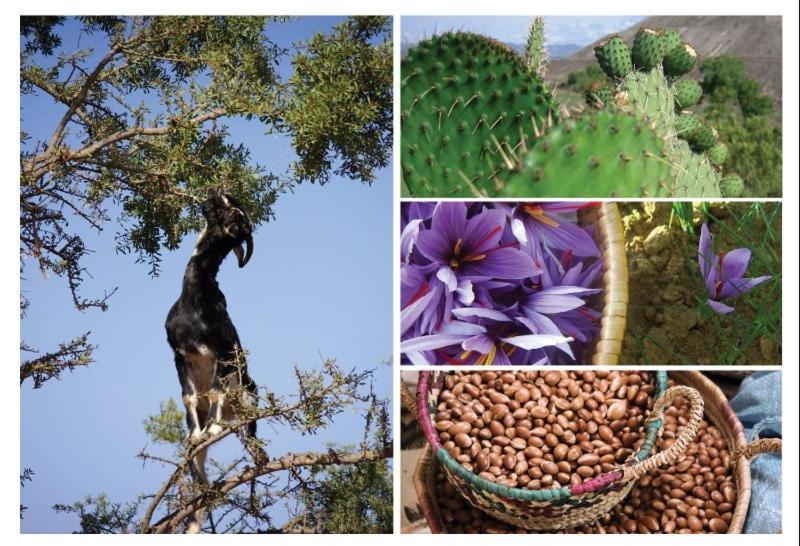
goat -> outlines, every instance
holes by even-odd
[[[205,437],[218,435],[222,430],[219,422],[233,418],[232,409],[225,402],[226,391],[236,389],[242,393],[242,404],[257,405],[256,387],[248,372],[241,351],[242,347],[236,330],[228,314],[225,296],[220,290],[216,278],[221,263],[232,250],[236,256],[240,268],[247,264],[253,253],[252,223],[238,201],[226,193],[215,191],[200,205],[206,224],[198,239],[184,275],[181,294],[168,313],[166,324],[167,339],[174,353],[174,359],[182,391],[182,398],[185,406],[190,445],[198,443]],[[207,487],[208,481],[205,471],[206,451],[202,450],[191,463],[197,479]],[[187,527],[187,532],[199,532],[203,518],[203,510],[197,510],[193,521]],[[253,420],[248,426],[246,434],[248,438],[256,438],[256,424]]]

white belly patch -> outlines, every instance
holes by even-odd
[[[203,395],[210,391],[216,369],[216,354],[205,345],[202,345],[192,352],[181,351],[188,365],[189,376],[192,382],[198,395]]]

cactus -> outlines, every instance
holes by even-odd
[[[680,35],[677,31],[671,29],[667,30],[661,29],[662,41],[664,45],[664,55],[670,52],[674,49],[682,44],[682,41]]]
[[[634,71],[631,52],[619,36],[610,37],[595,48],[598,62],[613,82],[594,81],[584,92],[588,104],[597,108],[577,116],[557,105],[542,77],[544,57],[542,20],[536,19],[531,26],[525,59],[495,40],[468,33],[449,33],[426,40],[410,50],[401,68],[401,167],[403,191],[417,197],[720,197],[721,166],[728,150],[717,142],[716,133],[687,108],[696,105],[703,96],[695,80],[672,80],[696,63],[695,51],[673,31],[641,29],[633,45],[636,67]]]
[[[676,105],[682,109],[690,108],[695,105],[701,100],[703,92],[701,86],[696,80],[690,79],[685,79],[674,82],[673,87]]]
[[[677,137],[686,140],[687,136],[696,128],[700,125],[701,121],[693,112],[684,111],[677,116],[675,124],[675,133]]]
[[[624,78],[632,69],[632,61],[629,49],[620,36],[614,36],[598,44],[595,48],[596,57],[604,72],[611,78]]]
[[[478,35],[463,33],[448,33],[422,42],[410,51],[402,63],[401,104],[401,165],[403,181],[411,194],[435,196],[468,196],[489,183],[494,173],[486,170],[486,159],[499,153],[492,140],[515,146],[533,136],[534,132],[555,120],[556,104],[538,76],[529,72],[521,57],[501,43]]]
[[[695,152],[704,152],[709,149],[717,143],[717,135],[715,130],[707,125],[701,123],[688,133],[687,134],[685,139]]]
[[[611,105],[613,98],[612,92],[606,83],[599,80],[595,80],[585,88],[585,99],[588,105],[597,108],[601,109]]]
[[[728,154],[728,149],[726,145],[722,142],[718,142],[707,150],[707,155],[709,160],[712,164],[716,166],[720,166],[726,161]]]
[[[697,58],[697,54],[695,50],[691,45],[685,43],[668,52],[664,57],[663,62],[663,67],[665,75],[672,77],[679,77],[689,72],[695,65]]]
[[[662,134],[669,134],[671,126],[674,122],[675,103],[673,94],[659,67],[648,72],[634,71],[619,83],[617,90],[617,107],[621,109],[635,114],[641,118],[655,124],[658,131]]]
[[[657,31],[647,28],[642,28],[636,33],[631,51],[631,55],[634,67],[638,69],[649,70],[655,67],[662,59],[665,53],[665,43],[662,35]]]
[[[723,196],[729,198],[736,198],[742,195],[744,188],[744,182],[739,176],[734,174],[724,178],[721,180],[720,185]]]
[[[534,142],[533,147],[510,158],[510,166],[499,173],[495,182],[500,197],[546,196],[555,197],[582,195],[594,197],[638,197],[671,195],[666,183],[671,179],[671,167],[664,159],[663,142],[649,126],[630,114],[602,111],[595,114],[564,120]]]
[[[543,17],[535,17],[531,24],[526,45],[526,62],[529,70],[543,79],[545,77],[546,67],[549,61],[545,43],[545,25]]]

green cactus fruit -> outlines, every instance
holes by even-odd
[[[602,69],[609,77],[616,78],[623,78],[633,69],[630,51],[620,36],[614,36],[595,46],[595,55]]]
[[[677,31],[670,29],[661,29],[660,32],[661,33],[664,50],[665,55],[670,52],[674,49],[682,44],[682,41],[680,35]]]
[[[402,181],[410,195],[431,197],[468,196],[494,191],[490,186],[494,172],[487,170],[488,158],[499,164],[505,151],[514,149],[556,119],[557,105],[539,77],[528,70],[523,58],[502,43],[478,35],[463,33],[447,33],[421,42],[409,51],[401,66],[401,165]]]
[[[685,111],[678,114],[675,124],[675,132],[678,138],[685,140],[688,140],[689,136],[701,123],[700,119],[694,114],[691,112]]]
[[[663,37],[657,31],[647,28],[641,28],[635,36],[631,50],[631,55],[634,67],[638,69],[649,70],[655,67],[662,59],[665,53]]]
[[[667,76],[674,77],[679,77],[691,71],[695,64],[697,59],[697,54],[695,50],[691,45],[685,43],[680,46],[673,49],[664,56],[663,63],[664,72]]]
[[[607,107],[613,102],[613,95],[611,90],[606,83],[599,80],[595,80],[585,88],[585,99],[588,105],[600,109]]]
[[[517,156],[513,169],[504,169],[497,177],[498,197],[512,198],[545,196],[550,197],[642,197],[671,196],[671,165],[664,159],[663,140],[646,124],[632,115],[605,110],[595,114],[563,120],[545,135],[535,140],[532,147]]]
[[[720,166],[724,163],[727,158],[728,154],[728,149],[726,145],[722,142],[718,142],[707,150],[707,155],[709,160],[712,164],[716,166]]]
[[[694,151],[698,153],[702,153],[709,149],[717,143],[717,135],[715,130],[707,125],[701,123],[687,134],[686,140]]]
[[[720,187],[723,197],[730,198],[736,198],[742,195],[744,188],[744,181],[737,175],[733,174],[721,180]]]
[[[689,108],[697,104],[700,100],[702,96],[702,89],[699,83],[693,79],[683,79],[673,83],[673,89],[675,98],[676,106],[682,109]]]

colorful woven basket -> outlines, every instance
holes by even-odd
[[[534,490],[508,487],[487,480],[464,468],[441,445],[433,421],[444,376],[443,372],[420,372],[417,393],[418,419],[433,452],[449,481],[470,504],[497,519],[530,530],[551,531],[578,526],[594,521],[624,499],[638,479],[651,469],[673,463],[685,450],[687,445],[696,434],[703,415],[703,399],[696,390],[683,386],[667,389],[667,372],[656,372],[656,398],[653,410],[646,422],[645,441],[629,462],[612,471],[577,485],[559,488]],[[665,409],[678,397],[685,397],[691,404],[689,421],[679,434],[671,448],[654,455],[650,455],[662,425],[661,418]]]
[[[777,439],[759,439],[747,444],[742,426],[721,390],[711,381],[699,372],[691,371],[670,372],[671,377],[679,384],[695,389],[703,398],[705,414],[722,433],[734,455],[734,475],[737,488],[737,498],[734,508],[734,513],[728,528],[728,533],[742,533],[749,505],[751,492],[750,459],[762,453],[781,453],[781,442]],[[434,449],[429,444],[418,460],[413,479],[420,506],[428,527],[432,533],[448,533],[439,508],[435,484],[436,474],[443,466],[440,456],[434,454]]]

